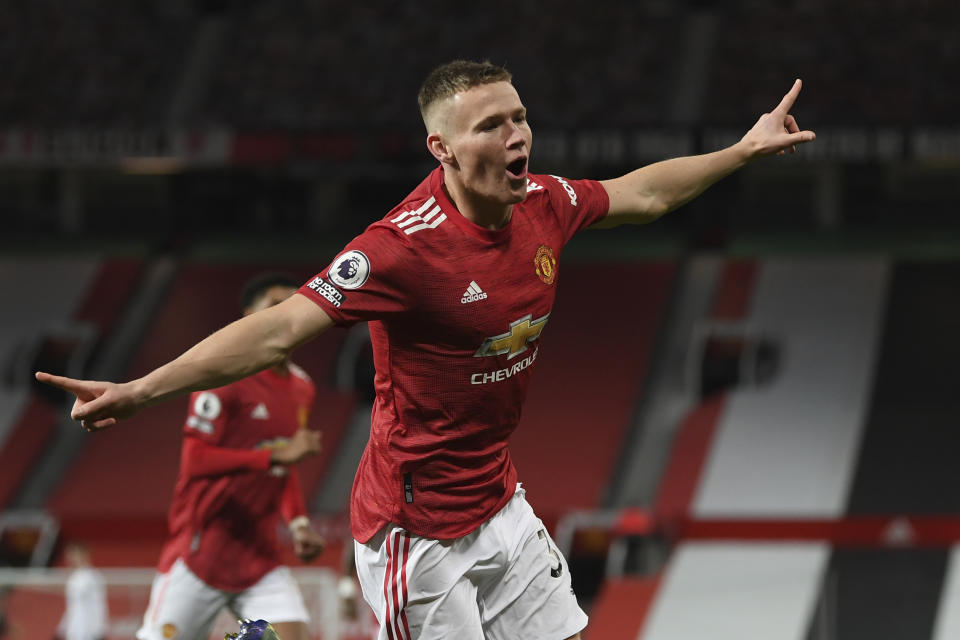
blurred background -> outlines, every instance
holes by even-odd
[[[66,397],[31,382],[34,369],[109,379],[139,377],[237,316],[241,284],[262,269],[284,269],[307,281],[351,238],[391,209],[432,169],[416,104],[418,86],[430,69],[452,58],[488,59],[511,69],[534,132],[531,172],[603,179],[667,157],[715,150],[734,142],[801,77],[805,85],[792,113],[819,137],[796,155],[754,163],[651,227],[584,232],[564,250],[558,297],[521,425],[510,445],[529,498],[569,560],[578,596],[591,615],[589,640],[771,640],[947,639],[960,637],[960,495],[959,434],[960,287],[960,5],[950,0],[529,2],[352,2],[344,0],[1,0],[0,19],[0,563],[0,614],[9,637],[49,639],[62,611],[66,544],[83,543],[108,580],[112,639],[130,638],[140,621],[166,526],[166,511],[177,471],[185,398],[152,408],[122,427],[91,437],[70,421]],[[367,638],[369,619],[344,620],[336,594],[350,482],[369,429],[369,356],[363,329],[330,331],[296,357],[320,386],[312,426],[324,431],[324,453],[301,466],[311,516],[333,544],[316,565],[305,569],[289,554],[313,614],[315,638]]]

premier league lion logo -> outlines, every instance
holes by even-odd
[[[360,263],[359,259],[355,257],[350,258],[342,261],[337,265],[337,275],[344,280],[349,280],[355,277],[358,272]]]
[[[370,271],[370,261],[362,251],[352,250],[340,256],[333,264],[328,271],[328,275],[333,284],[348,290],[360,288],[366,282]]]

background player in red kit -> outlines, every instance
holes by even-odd
[[[294,347],[334,325],[369,320],[377,374],[371,436],[357,472],[350,506],[359,575],[365,597],[381,618],[381,639],[578,638],[587,621],[571,591],[568,569],[525,500],[507,449],[507,439],[516,426],[561,275],[562,247],[580,229],[649,222],[690,200],[716,181],[754,159],[788,151],[816,136],[800,129],[789,111],[801,88],[798,80],[773,111],[763,115],[738,143],[714,153],[667,160],[603,182],[527,174],[532,138],[524,107],[506,70],[487,63],[456,61],[437,68],[426,80],[418,96],[430,152],[441,165],[384,219],[370,226],[295,296],[272,308],[231,324],[143,378],[123,384],[76,380],[39,373],[38,378],[77,394],[73,415],[88,431],[107,427],[148,405],[185,390],[210,388],[281,361]]]
[[[303,370],[285,358],[276,365],[223,387],[192,394],[185,423],[181,465],[169,515],[170,537],[162,553],[139,639],[206,638],[219,611],[226,606],[240,618],[269,618],[285,640],[308,640],[307,612],[290,571],[280,566],[276,528],[280,517],[290,524],[296,552],[303,561],[313,559],[322,549],[322,541],[308,521],[295,463],[320,451],[320,433],[305,428],[315,395],[314,384]],[[283,274],[263,274],[246,283],[240,299],[245,315],[279,304],[295,292],[298,282]]]

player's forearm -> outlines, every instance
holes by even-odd
[[[219,476],[224,474],[248,471],[265,471],[271,467],[271,452],[266,449],[236,449],[212,445],[204,442],[195,437],[185,437],[180,470],[189,477]]]
[[[690,201],[718,181],[743,166],[750,160],[751,154],[744,144],[739,143],[712,153],[674,158],[645,166],[621,177],[603,183],[610,196],[611,210],[609,224],[596,226],[611,226],[625,222],[638,223],[650,222]]]
[[[181,393],[223,386],[283,361],[298,342],[283,315],[276,313],[274,307],[240,319],[212,334],[177,358],[129,384],[134,387],[142,405],[149,405]]]
[[[297,469],[292,466],[288,468],[288,473],[280,502],[280,511],[285,521],[291,524],[303,517],[307,512]]]
[[[640,179],[647,190],[660,194],[664,213],[677,208],[699,195],[710,186],[746,164],[749,159],[747,152],[739,144],[715,152],[694,156],[680,157],[660,162],[638,170],[641,174]]]

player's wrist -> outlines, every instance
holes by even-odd
[[[762,156],[761,150],[760,146],[753,141],[748,133],[739,141],[728,148],[727,151],[733,159],[734,168],[738,168]]]
[[[126,387],[129,392],[129,396],[137,408],[145,407],[159,400],[156,396],[157,395],[149,379],[146,376],[121,384],[121,386]]]
[[[272,464],[287,465],[291,465],[294,461],[293,457],[290,455],[288,446],[280,446],[270,450],[270,460]]]

